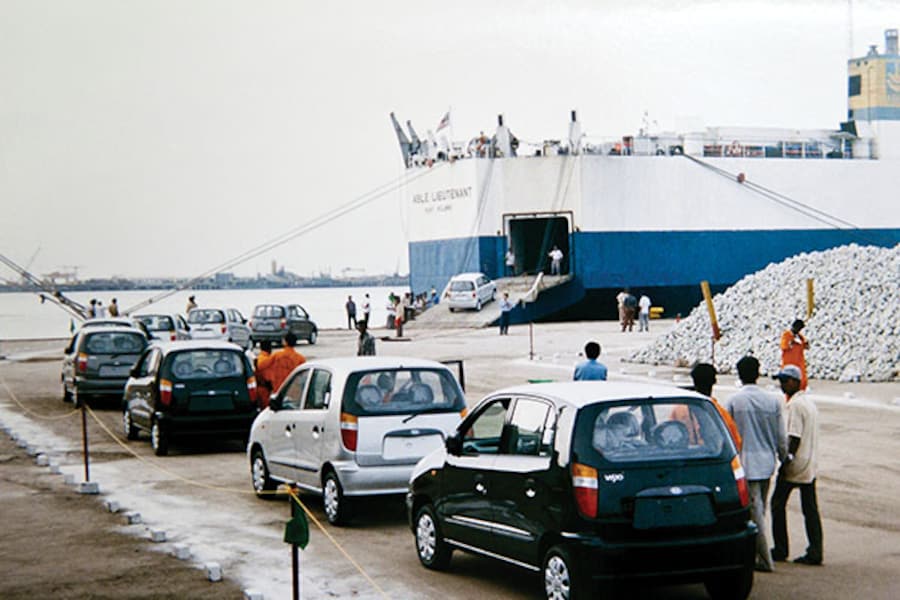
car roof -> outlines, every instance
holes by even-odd
[[[136,333],[146,338],[143,330],[138,327],[130,325],[108,325],[104,326],[99,326],[83,327],[77,332],[80,333],[91,334],[106,333]]]
[[[167,355],[172,352],[187,350],[235,350],[244,353],[243,349],[239,346],[233,343],[222,340],[179,340],[175,341],[153,341],[152,345],[162,350],[163,354]]]
[[[558,404],[566,404],[579,408],[590,404],[642,398],[667,399],[675,399],[690,398],[707,399],[707,397],[693,391],[669,385],[599,381],[568,381],[562,382],[536,383],[505,388],[491,393],[490,396],[511,395],[534,395],[552,399]]]
[[[450,280],[463,279],[471,279],[480,277],[484,276],[486,277],[483,273],[479,272],[467,272],[461,273],[453,276]]]
[[[320,366],[347,373],[363,371],[403,368],[436,368],[449,370],[447,366],[439,362],[426,359],[407,357],[385,356],[373,356],[359,357],[349,357],[325,358],[308,361],[302,365],[303,367],[312,366]]]
[[[82,322],[81,327],[102,326],[109,326],[119,324],[125,326],[134,326],[134,320],[129,317],[97,317],[88,319]]]

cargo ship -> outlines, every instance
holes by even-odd
[[[414,294],[442,288],[455,273],[479,271],[494,279],[532,277],[550,270],[548,255],[555,246],[563,252],[562,272],[535,303],[516,311],[515,320],[615,318],[615,295],[624,287],[647,294],[670,316],[687,313],[701,298],[699,283],[707,280],[716,293],[747,275],[793,255],[854,243],[890,247],[900,242],[900,203],[897,198],[900,169],[900,62],[896,29],[888,29],[883,53],[873,45],[866,56],[848,60],[847,115],[837,128],[806,130],[734,127],[713,127],[682,133],[653,131],[648,127],[613,140],[593,140],[584,135],[575,110],[568,117],[568,138],[533,144],[520,143],[500,114],[495,132],[458,143],[430,134],[422,141],[408,121],[405,130],[391,114],[404,162],[404,212],[409,234],[410,285]],[[507,272],[504,258],[511,248],[514,266]]]

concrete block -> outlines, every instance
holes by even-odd
[[[16,441],[18,447],[22,448],[26,448],[29,446],[28,445],[27,441],[21,438],[17,438]]]
[[[206,573],[209,581],[214,582],[221,581],[222,577],[222,571],[221,567],[218,563],[214,562],[210,562],[205,564]]]
[[[190,549],[188,545],[184,543],[177,543],[173,545],[173,554],[177,559],[182,560],[188,560],[191,555]]]
[[[124,514],[128,524],[141,524],[141,516],[139,512],[129,512]]]
[[[109,513],[118,513],[120,509],[120,505],[118,501],[114,500],[108,500],[104,503],[107,509]]]
[[[39,466],[48,466],[49,464],[49,457],[45,454],[38,454],[36,457],[36,464]]]
[[[61,469],[59,463],[52,460],[49,464],[50,472],[53,474],[59,474],[61,473]]]
[[[64,474],[64,483],[67,485],[74,485],[75,481],[75,477],[74,474],[66,473],[68,474]]]
[[[99,494],[100,491],[98,482],[94,481],[87,481],[83,482],[80,482],[78,489],[79,494],[95,495]]]
[[[29,444],[25,446],[25,450],[27,455],[33,457],[40,453],[36,447]]]
[[[166,541],[166,533],[164,530],[154,529],[150,529],[150,536],[151,540],[155,543],[161,543]]]
[[[243,600],[264,600],[264,596],[260,591],[253,589],[247,589],[243,590]]]

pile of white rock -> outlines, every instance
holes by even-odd
[[[797,317],[807,322],[803,333],[810,343],[805,355],[808,377],[844,381],[900,381],[900,246],[885,248],[852,244],[825,251],[800,254],[747,276],[712,299],[722,336],[715,345],[715,365],[720,372],[731,373],[742,356],[751,353],[759,359],[764,374],[777,372],[780,364],[779,338]],[[631,362],[688,366],[698,361],[710,362],[712,352],[710,320],[705,303],[701,303],[668,333],[629,357]],[[813,279],[814,309],[811,317],[807,318],[807,279]]]

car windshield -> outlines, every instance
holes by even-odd
[[[214,350],[198,349],[178,352],[169,356],[168,361],[169,371],[174,379],[181,380],[219,378],[244,375],[244,364],[241,353],[229,350]]]
[[[253,318],[280,318],[284,317],[284,309],[282,306],[272,305],[261,305],[254,308]]]
[[[174,323],[171,317],[164,315],[143,315],[134,317],[145,325],[148,330],[153,331],[171,331],[175,329]]]
[[[436,369],[385,369],[349,375],[344,394],[344,411],[357,416],[399,414],[413,414],[423,412],[459,412],[465,407],[465,401],[459,386],[449,371]]]
[[[576,452],[599,455],[602,459],[612,463],[660,460],[677,460],[715,457],[720,455],[724,447],[730,443],[720,415],[709,401],[693,398],[657,400],[646,398],[607,404],[593,405],[581,410],[576,427]]]
[[[188,316],[188,322],[195,324],[220,323],[225,323],[225,318],[224,314],[221,310],[207,309],[195,309],[190,312]]]
[[[137,333],[115,332],[96,332],[87,336],[84,347],[86,352],[90,354],[136,354],[142,352],[145,346],[145,337]]]
[[[450,290],[454,292],[460,292],[471,291],[475,289],[474,283],[471,281],[452,281],[450,285]]]

